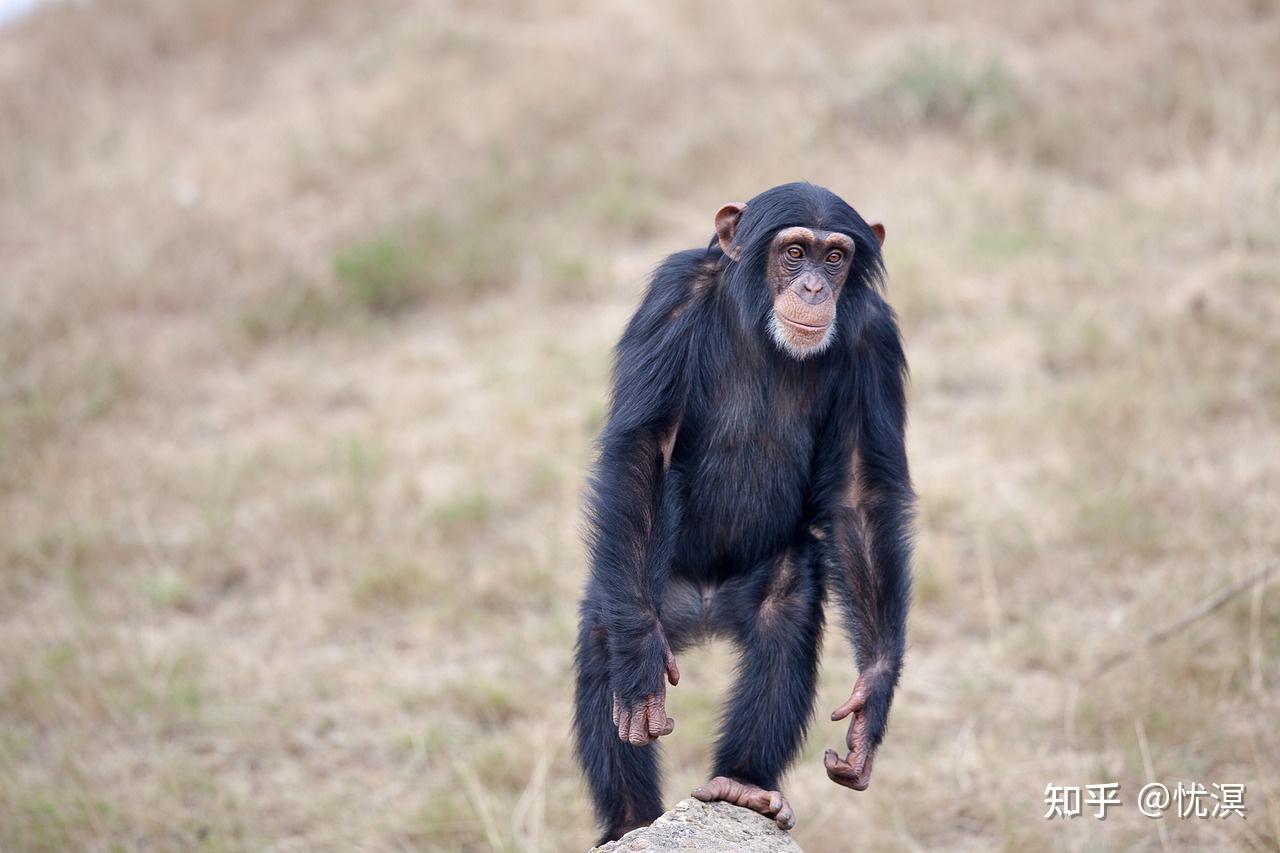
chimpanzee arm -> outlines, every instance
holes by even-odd
[[[672,256],[656,273],[644,301],[621,338],[616,353],[612,401],[608,421],[601,436],[599,459],[592,479],[588,513],[591,581],[589,601],[596,609],[607,633],[613,693],[622,707],[636,706],[659,693],[665,671],[674,683],[678,673],[660,625],[658,612],[669,569],[679,508],[677,497],[667,486],[667,469],[685,398],[685,365],[688,353],[687,316],[691,285],[706,252],[689,252]]]
[[[864,324],[855,359],[854,391],[849,399],[857,409],[847,414],[845,436],[834,437],[830,452],[845,454],[843,488],[828,488],[831,581],[844,607],[847,629],[854,647],[860,674],[849,700],[832,714],[833,721],[852,715],[847,739],[850,755],[844,760],[830,750],[825,758],[829,777],[840,784],[862,791],[869,784],[872,760],[884,734],[895,687],[902,667],[910,592],[910,560],[914,500],[905,449],[905,358],[897,325],[888,307],[877,303]]]

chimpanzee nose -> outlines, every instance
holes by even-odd
[[[810,294],[818,294],[822,289],[823,283],[817,276],[807,277],[804,283],[804,287]]]

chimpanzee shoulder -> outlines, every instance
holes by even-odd
[[[713,286],[719,271],[719,262],[716,256],[704,249],[692,249],[678,252],[667,257],[654,272],[645,297],[626,331],[652,332],[682,317],[689,306]]]
[[[636,426],[649,425],[669,420],[679,408],[685,391],[685,365],[688,358],[695,312],[689,310],[717,280],[719,262],[708,250],[686,250],[671,255],[655,270],[642,301],[630,320],[616,348],[611,416],[606,431],[610,433],[623,432]]]

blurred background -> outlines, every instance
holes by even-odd
[[[900,314],[912,367],[910,452],[921,503],[916,594],[906,671],[871,791],[856,795],[827,781],[820,757],[844,732],[823,718],[846,696],[855,673],[849,648],[829,630],[816,723],[787,785],[805,850],[1276,849],[1280,837],[1280,591],[1259,583],[1149,649],[1142,638],[1278,557],[1280,501],[1280,2],[861,3],[489,2],[262,0],[4,2],[0,13],[0,849],[582,850],[596,835],[568,742],[576,600],[584,577],[579,500],[605,406],[610,349],[662,256],[709,241],[716,207],[795,178],[824,184],[888,227],[889,298]],[[679,728],[665,743],[669,803],[703,780],[733,651],[721,645],[680,658],[685,677],[668,701]],[[1246,783],[1247,820],[1142,818],[1135,797],[1144,782]],[[1043,820],[1045,785],[1122,784],[1108,819]]]

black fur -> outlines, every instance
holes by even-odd
[[[588,501],[590,574],[581,610],[575,723],[579,753],[607,839],[661,814],[656,744],[639,748],[620,742],[611,715],[614,694],[629,704],[656,690],[664,675],[663,633],[676,651],[711,633],[732,638],[741,648],[738,679],[725,713],[713,770],[773,789],[798,750],[812,712],[826,589],[840,601],[860,669],[880,665],[890,672],[867,703],[874,743],[882,738],[904,651],[913,499],[904,445],[906,363],[895,316],[881,295],[884,268],[878,243],[868,224],[845,202],[821,187],[797,183],[773,188],[748,202],[736,235],[741,260],[730,261],[713,237],[708,249],[679,252],[663,262],[617,347],[612,402]],[[765,331],[772,300],[764,279],[769,242],[778,230],[795,224],[843,232],[857,244],[849,277],[839,297],[834,344],[818,355],[800,361],[782,352]],[[662,444],[675,432],[668,470]],[[861,499],[850,498],[855,477]]]

